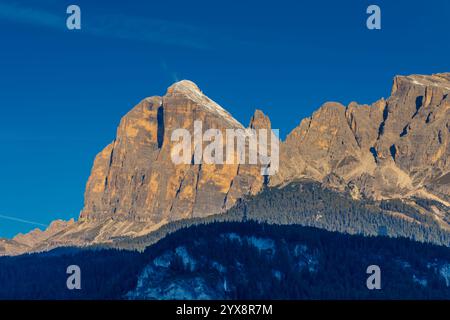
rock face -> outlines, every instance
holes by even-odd
[[[303,120],[300,125],[292,131],[280,148],[280,172],[270,183],[276,185],[301,177],[322,181],[326,185],[340,189],[350,188],[355,197],[362,196],[375,199],[396,198],[415,196],[429,197],[443,201],[448,205],[450,190],[450,150],[449,146],[450,118],[450,73],[427,76],[399,76],[395,78],[391,97],[386,100],[382,99],[370,106],[353,103],[346,107],[338,103],[326,103],[309,118]]]
[[[152,97],[143,100],[122,119],[118,129],[116,139],[96,156],[85,194],[85,206],[81,214],[82,220],[97,220],[109,217],[119,220],[145,221],[153,224],[191,217],[201,217],[214,213],[219,213],[233,205],[236,200],[244,194],[258,192],[262,184],[257,170],[240,170],[239,164],[225,165],[200,163],[174,164],[171,158],[171,152],[178,140],[172,141],[171,136],[175,129],[186,129],[194,137],[194,121],[201,121],[203,133],[209,129],[219,129],[225,137],[226,129],[245,129],[242,125],[217,104],[205,96],[195,84],[189,81],[181,81],[170,87],[164,97]],[[188,159],[193,159],[196,146],[194,146]]]
[[[261,166],[245,164],[199,164],[195,162],[197,142],[187,156],[193,160],[183,164],[174,164],[171,158],[175,142],[171,140],[174,129],[185,129],[194,137],[194,121],[202,121],[202,131],[217,129],[225,136],[227,129],[247,130],[224,109],[204,95],[194,83],[185,80],[172,85],[163,97],[156,96],[144,99],[122,118],[114,141],[97,155],[86,187],[84,208],[78,222],[57,223],[44,232],[34,231],[26,235],[19,235],[12,241],[3,241],[4,254],[19,253],[32,250],[44,250],[58,246],[112,242],[116,237],[133,237],[145,235],[170,221],[193,217],[201,217],[222,212],[233,206],[239,198],[260,192],[266,182],[275,187],[302,178],[321,182],[324,186],[350,193],[355,198],[369,198],[377,200],[389,198],[407,198],[415,196],[437,200],[448,206],[450,201],[450,96],[450,73],[445,74],[401,76],[395,77],[391,96],[386,100],[382,99],[371,105],[359,105],[353,101],[348,107],[332,102],[326,103],[294,129],[280,145],[279,172],[269,179],[261,175]],[[257,109],[250,122],[249,129],[271,129],[270,119]]]

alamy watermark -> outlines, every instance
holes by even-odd
[[[257,165],[261,166],[261,175],[270,176],[276,174],[279,168],[279,129],[209,129],[203,132],[203,125],[202,121],[194,121],[194,132],[192,136],[189,130],[182,128],[175,129],[171,135],[171,141],[175,143],[171,150],[171,159],[174,164],[212,164],[221,165],[242,164]],[[208,144],[204,147],[204,142]]]
[[[66,12],[69,15],[66,20],[66,27],[70,30],[81,30],[81,10],[80,6],[72,4],[67,7]],[[366,10],[366,13],[370,15],[366,21],[366,25],[369,30],[381,30],[381,8],[377,5],[369,5]]]
[[[380,30],[381,28],[381,10],[379,6],[377,5],[371,5],[367,8],[366,13],[371,15],[367,18],[366,25],[369,30]]]
[[[67,278],[66,285],[69,290],[81,290],[81,270],[79,266],[77,265],[71,265],[67,267],[66,272],[70,276]]]
[[[77,5],[71,5],[67,7],[66,13],[71,15],[69,16],[68,16],[66,21],[66,25],[69,30],[80,30],[81,28],[81,10],[79,6]]]
[[[366,273],[370,275],[367,279],[366,284],[367,288],[370,290],[380,290],[381,288],[381,268],[377,265],[371,265],[367,267]]]

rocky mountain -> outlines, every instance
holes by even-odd
[[[116,139],[97,156],[86,188],[85,199],[85,206],[80,216],[81,220],[96,220],[111,217],[117,220],[148,222],[153,224],[191,217],[200,217],[225,210],[232,206],[236,200],[244,194],[258,192],[263,184],[257,167],[242,168],[237,164],[224,165],[208,164],[174,164],[170,157],[175,143],[171,141],[171,135],[174,130],[184,127],[194,136],[194,121],[202,121],[203,131],[216,128],[225,134],[225,129],[245,129],[242,125],[221,107],[201,93],[198,87],[190,81],[181,81],[170,87],[164,97],[153,97],[145,99],[135,107],[122,119],[118,129]],[[192,149],[188,159],[193,159],[196,145]]]
[[[450,73],[427,76],[396,76],[391,95],[387,100],[382,99],[371,105],[359,105],[354,102],[347,107],[337,103],[326,103],[309,118],[303,120],[300,125],[291,132],[280,148],[280,174],[271,181],[272,185],[288,182],[299,177],[311,178],[330,186],[342,189],[350,188],[355,198],[363,197],[376,199],[405,198],[416,196],[438,200],[449,206],[450,198],[450,149],[449,144],[450,134]]]
[[[294,129],[280,145],[279,172],[269,179],[261,175],[261,166],[245,164],[200,164],[195,162],[198,143],[191,150],[189,163],[175,164],[170,160],[174,144],[171,135],[175,129],[184,128],[194,136],[195,121],[202,121],[203,130],[216,129],[224,134],[227,129],[247,130],[224,109],[203,94],[195,84],[186,80],[173,84],[164,96],[147,97],[122,118],[114,141],[97,155],[86,187],[85,204],[78,221],[58,222],[45,231],[36,231],[0,242],[0,254],[16,254],[24,252],[46,250],[59,246],[81,246],[100,243],[112,243],[118,238],[143,236],[171,221],[188,218],[202,217],[223,212],[232,207],[242,197],[259,193],[266,183],[273,187],[285,185],[290,182],[303,179],[317,181],[329,188],[350,194],[355,199],[402,199],[407,202],[420,197],[439,202],[446,208],[450,207],[450,96],[450,73],[429,75],[396,76],[391,95],[387,100],[382,99],[371,105],[360,105],[354,102],[347,107],[335,102],[326,103]],[[271,128],[270,119],[257,109],[250,122],[249,129]],[[446,210],[431,210],[428,214],[447,228]]]

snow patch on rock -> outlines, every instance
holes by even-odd
[[[255,237],[251,236],[253,237],[248,238],[249,243],[260,250],[261,251],[270,250],[275,251],[275,244],[273,240],[271,239],[265,238],[261,238]]]
[[[426,279],[420,278],[414,274],[413,275],[413,282],[417,283],[423,287],[426,287],[428,285],[428,281]]]
[[[439,274],[442,276],[445,281],[447,287],[450,287],[450,264],[446,263],[447,264],[442,265],[439,270]]]
[[[188,252],[185,247],[177,247],[175,250],[176,255],[178,255],[182,260],[184,267],[188,267],[192,270],[190,271],[194,271],[197,264],[196,260],[192,258]]]
[[[303,244],[297,244],[294,248],[294,254],[298,259],[298,265],[300,269],[302,269],[307,268],[309,272],[316,272],[319,264],[318,255],[313,252],[310,252],[310,250],[307,245]]]
[[[168,252],[158,257],[153,260],[153,264],[158,267],[168,268],[170,266],[173,255],[170,253]]]

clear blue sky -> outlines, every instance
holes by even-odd
[[[36,227],[32,224],[10,220],[6,216],[48,224],[52,219],[77,217],[83,205],[84,189],[95,154],[114,139],[116,128],[121,117],[144,97],[164,94],[167,87],[177,79],[190,79],[243,123],[247,124],[255,108],[261,108],[269,115],[275,128],[279,128],[283,137],[325,101],[370,103],[389,94],[393,75],[400,74],[448,72],[450,68],[450,0],[407,1],[322,1],[233,1],[229,0],[187,1],[122,1],[56,0],[26,1],[0,0],[0,237],[9,237]],[[65,25],[66,9],[69,4],[78,4],[82,11],[82,31],[68,31]],[[366,28],[366,7],[371,4],[380,5],[382,12],[382,30],[371,31]]]

